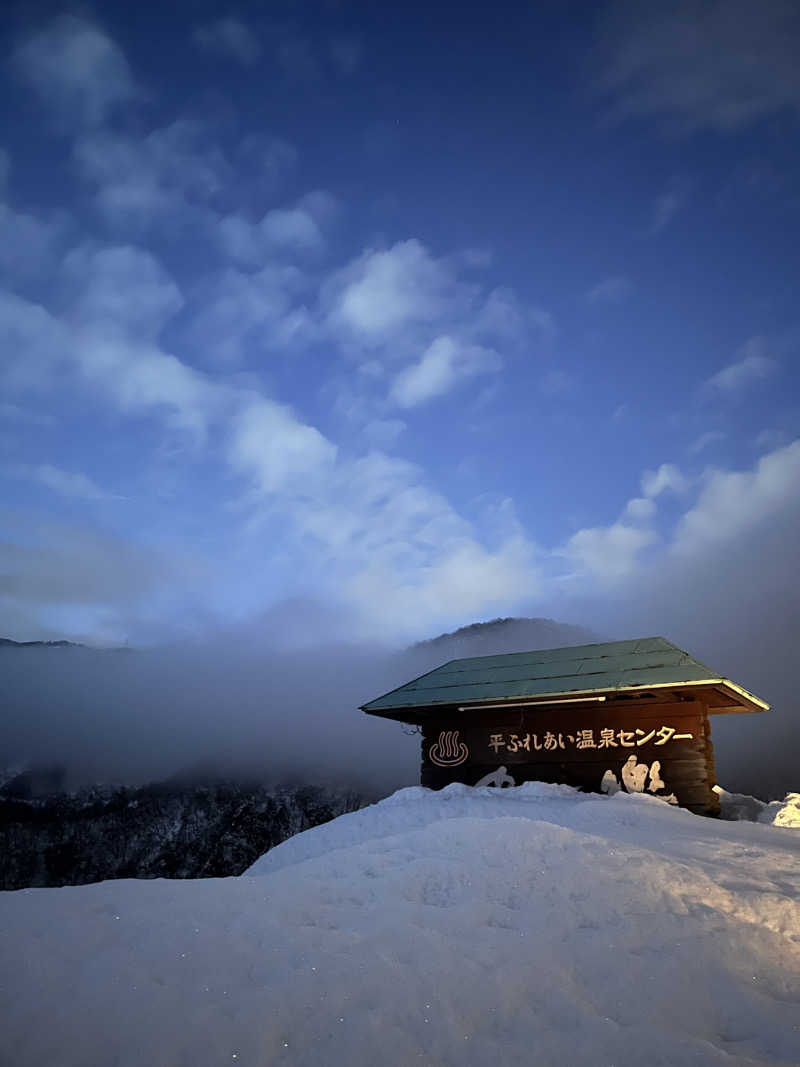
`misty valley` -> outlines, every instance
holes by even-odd
[[[596,642],[598,635],[580,627],[532,617],[475,623],[397,651],[360,645],[266,653],[255,635],[250,643],[221,636],[210,646],[155,649],[97,649],[68,644],[0,642],[0,667],[5,688],[0,746],[0,889],[72,885],[118,878],[199,878],[238,875],[281,841],[419,781],[420,737],[400,724],[372,720],[357,709],[363,700],[455,658]],[[760,761],[751,752],[743,759],[741,738],[750,725],[737,715],[731,729],[724,721],[715,735],[719,779],[725,787],[769,799],[785,795],[793,769],[787,762],[785,783],[778,773],[779,733]],[[758,727],[766,734],[772,723],[763,720]]]
[[[366,697],[456,656],[511,651],[549,644],[577,644],[592,637],[588,630],[543,619],[499,619],[467,626],[400,651],[349,647],[279,655],[222,639],[211,649],[96,649],[68,643],[0,641],[0,666],[5,687],[5,705],[0,727],[0,889],[73,885],[119,878],[199,878],[238,875],[262,855],[287,838],[419,781],[419,738],[396,725],[369,721],[357,708]]]

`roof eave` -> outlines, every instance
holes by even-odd
[[[719,681],[723,687],[734,692],[739,697],[743,699],[746,703],[754,705],[748,710],[757,711],[765,711],[770,710],[770,705],[742,687],[733,682],[730,679],[724,678]]]
[[[734,705],[741,705],[741,713],[769,711],[770,705],[727,678],[716,677],[707,679],[657,683],[579,690],[569,690],[556,693],[525,696],[493,697],[472,702],[463,700],[456,702],[462,706],[468,705],[477,709],[488,703],[528,704],[533,705],[559,702],[584,696],[589,697],[594,695],[649,691],[655,689],[670,689],[700,686],[716,686],[728,691],[734,699]],[[389,713],[403,710],[417,714],[423,708],[438,704],[445,707],[452,701],[432,701],[430,705],[413,705],[401,704],[379,708],[369,708],[372,703],[361,706],[360,710],[368,714],[389,718],[397,717]],[[714,708],[709,708],[710,715],[716,713]],[[728,711],[737,711],[737,707],[730,707]]]

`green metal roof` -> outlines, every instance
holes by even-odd
[[[651,637],[631,640],[453,660],[362,706],[364,712],[380,715],[394,709],[411,709],[438,704],[459,705],[494,700],[501,701],[552,696],[566,697],[573,693],[587,694],[696,683],[722,684],[756,706],[751,710],[766,709],[768,705],[726,679],[662,637]]]

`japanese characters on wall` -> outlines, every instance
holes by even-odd
[[[656,636],[521,652],[495,653],[452,659],[361,706],[365,713],[413,725],[422,732],[421,785],[439,790],[451,783],[502,789],[531,781],[559,783],[612,796],[618,793],[643,794],[705,814],[720,813],[709,716],[770,710],[766,702],[663,637]]]
[[[658,729],[654,727],[648,730],[637,727],[633,730],[615,729],[611,727],[600,727],[596,740],[594,728],[575,728],[575,733],[565,733],[560,731],[557,735],[548,730],[542,736],[541,742],[537,734],[493,733],[489,735],[488,747],[494,750],[495,754],[502,749],[512,755],[518,752],[563,751],[571,747],[581,750],[594,749],[632,748],[644,745],[653,740],[656,746],[667,744],[671,741],[692,740],[694,735],[690,732],[678,732],[674,726],[661,725]]]
[[[646,793],[672,804],[683,804],[705,810],[713,805],[708,772],[710,745],[702,708],[693,702],[668,702],[627,708],[614,707],[526,708],[514,714],[480,709],[426,723],[423,729],[422,783],[437,788],[452,781],[501,788],[532,780],[559,782],[610,795],[620,792]]]

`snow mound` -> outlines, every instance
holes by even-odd
[[[714,789],[720,797],[722,819],[737,821],[742,820],[795,829],[800,829],[800,793],[791,792],[781,801],[764,802],[757,798],[742,794],[731,793],[718,786]]]
[[[500,791],[454,785],[437,793],[415,787],[279,844],[240,878],[193,881],[128,881],[0,894],[0,1061],[25,1067],[86,1065],[197,1067],[227,1063],[308,1067],[427,1064],[439,1067],[482,1065],[695,1065],[796,1064],[800,1059],[800,836],[770,826],[699,818],[647,796],[581,794],[567,787],[530,784]]]

